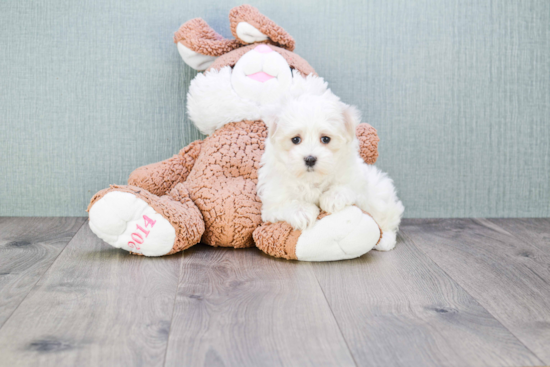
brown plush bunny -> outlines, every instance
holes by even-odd
[[[335,214],[322,213],[313,227],[303,232],[293,230],[287,223],[261,223],[261,203],[256,194],[257,174],[268,131],[262,119],[265,110],[274,109],[281,100],[306,93],[321,94],[327,90],[326,84],[306,61],[293,52],[294,40],[280,27],[248,4],[230,10],[230,23],[234,40],[223,39],[201,19],[193,19],[181,26],[174,38],[180,53],[186,63],[198,70],[207,70],[191,81],[188,99],[188,114],[197,127],[208,136],[205,140],[193,142],[170,159],[139,168],[132,173],[126,186],[114,185],[97,193],[92,199],[88,209],[92,231],[112,246],[147,256],[169,255],[184,250],[200,242],[213,246],[241,248],[255,246],[275,257],[313,261],[341,260],[360,256],[374,247],[381,237],[381,230],[370,216],[353,206]],[[378,139],[375,128],[361,123],[357,129],[361,154],[366,163],[372,164],[376,161]]]

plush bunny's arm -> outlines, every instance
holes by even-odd
[[[362,123],[357,126],[356,130],[356,134],[359,141],[360,147],[360,154],[364,161],[368,164],[374,164],[378,157],[378,146],[379,138],[376,129],[370,125],[366,123]]]
[[[195,141],[182,150],[176,155],[166,160],[140,167],[132,172],[128,180],[128,185],[136,186],[145,189],[154,195],[161,196],[169,192],[176,185],[186,180],[193,167],[200,152],[202,141]]]

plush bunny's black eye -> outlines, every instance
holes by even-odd
[[[321,142],[324,144],[328,144],[331,140],[331,138],[327,136],[323,136],[322,138],[321,136]]]
[[[296,145],[300,144],[302,139],[300,137],[296,136],[297,137],[294,137],[291,139],[292,143]]]

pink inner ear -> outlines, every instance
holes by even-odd
[[[263,72],[258,72],[247,76],[254,80],[261,82],[263,82],[262,83],[274,78],[274,77],[262,71]]]

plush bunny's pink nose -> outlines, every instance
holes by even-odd
[[[270,47],[264,44],[261,44],[256,47],[255,46],[255,51],[262,53],[269,53],[273,51]]]

